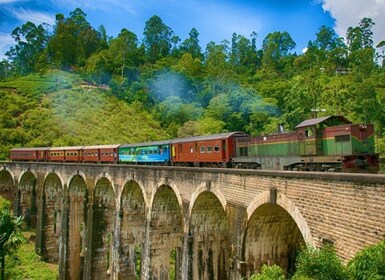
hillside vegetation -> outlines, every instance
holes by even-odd
[[[108,36],[103,26],[94,29],[87,20],[85,12],[77,8],[67,16],[58,13],[52,32],[45,29],[45,26],[27,22],[11,32],[16,44],[7,53],[8,60],[0,61],[0,94],[1,100],[0,125],[0,158],[4,159],[10,147],[21,146],[79,145],[135,142],[232,131],[243,131],[253,135],[276,132],[278,124],[284,124],[287,130],[294,129],[296,125],[306,119],[331,115],[342,115],[355,123],[375,123],[377,151],[385,152],[385,62],[385,40],[374,46],[372,28],[376,24],[369,18],[363,18],[357,25],[348,28],[344,40],[330,28],[322,25],[309,41],[306,52],[301,54],[294,53],[296,44],[287,31],[272,32],[262,39],[254,32],[248,37],[234,33],[233,37],[218,44],[210,42],[203,51],[199,43],[199,31],[192,27],[188,38],[182,40],[155,14],[145,24],[142,41],[138,40],[137,35],[123,27],[116,38]]]
[[[161,128],[160,123],[153,118],[143,107],[140,103],[129,104],[109,94],[109,90],[84,84],[78,75],[66,73],[62,71],[54,71],[43,76],[32,74],[22,77],[10,79],[0,83],[1,110],[0,115],[0,158],[5,159],[8,155],[8,150],[12,147],[56,146],[77,145],[87,145],[121,143],[127,143],[163,139],[168,137],[167,133]]]

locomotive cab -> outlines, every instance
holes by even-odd
[[[377,172],[379,169],[378,156],[374,150],[374,126],[371,124],[353,124],[345,118],[341,116],[330,116],[321,118],[311,119],[303,122],[296,127],[297,129],[300,154],[303,158],[302,162],[319,162],[326,169],[348,172]]]

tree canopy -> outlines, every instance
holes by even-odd
[[[137,104],[150,115],[160,121],[160,125],[168,137],[191,134],[222,132],[232,130],[241,130],[251,134],[272,133],[277,123],[282,123],[293,129],[300,121],[317,116],[343,114],[353,122],[373,122],[376,126],[377,143],[380,153],[385,147],[384,135],[385,77],[383,60],[385,47],[384,41],[374,46],[372,29],[375,24],[370,18],[364,18],[355,26],[346,29],[346,40],[340,37],[330,27],[322,26],[309,42],[305,53],[295,53],[296,43],[287,31],[278,31],[267,34],[265,38],[259,38],[256,32],[246,36],[234,33],[231,38],[226,38],[220,43],[210,42],[204,47],[200,45],[199,31],[193,27],[186,38],[181,38],[157,15],[150,17],[145,23],[142,40],[136,34],[124,27],[115,38],[108,35],[103,25],[95,29],[88,21],[86,13],[78,8],[66,15],[58,14],[52,32],[43,24],[37,26],[29,21],[11,32],[16,44],[7,52],[8,60],[0,61],[0,78],[3,82],[3,91],[12,91],[8,98],[26,98],[8,88],[13,78],[37,73],[41,76],[49,77],[55,69],[76,73],[84,83],[97,87],[101,86],[106,89],[106,93],[129,105]],[[28,123],[22,119],[15,121],[30,106],[8,105],[4,103],[1,114],[0,133],[6,143],[22,144],[26,142],[37,146],[38,142],[28,142],[25,133],[17,128]],[[26,116],[50,116],[49,106],[38,106],[35,112],[29,112]],[[35,98],[28,97],[25,103],[33,106],[42,102],[44,94]],[[61,131],[51,130],[50,137],[56,133]],[[56,90],[51,90],[42,90],[46,94]],[[40,128],[29,125],[32,130]]]

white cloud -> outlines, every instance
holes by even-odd
[[[372,29],[375,45],[379,43],[380,41],[385,40],[385,19],[385,0],[323,0],[323,9],[331,14],[331,15],[335,20],[335,30],[340,36],[345,37],[348,28],[357,26],[363,17],[371,18],[375,24]]]
[[[59,0],[52,0],[52,3],[56,6],[62,7],[71,10],[78,8],[82,9],[83,11],[90,10],[99,10],[103,12],[108,12],[117,11],[121,10],[130,14],[136,14],[136,7],[142,5],[142,1],[138,0],[131,1],[111,0],[96,0],[92,1],[88,0],[65,0],[67,1]]]
[[[28,9],[20,8],[22,9],[11,8],[13,9],[9,9],[9,12],[12,13],[15,18],[22,22],[26,22],[28,21],[33,22],[33,23],[38,25],[39,24],[46,23],[50,25],[54,25],[55,21],[55,17],[53,15],[32,10]]]
[[[20,2],[20,0],[4,0],[0,0],[0,4],[8,4],[18,2]],[[24,0],[21,0],[22,1]]]
[[[6,52],[10,49],[10,47],[14,45],[15,43],[14,39],[12,38],[10,34],[2,33],[0,31],[0,61],[6,58],[5,53]]]

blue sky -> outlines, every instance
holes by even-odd
[[[82,9],[87,15],[87,19],[95,29],[104,24],[108,35],[116,37],[123,27],[135,33],[142,40],[145,23],[152,15],[157,15],[183,40],[189,37],[188,32],[193,28],[198,29],[200,42],[203,49],[210,40],[219,43],[223,40],[231,41],[231,37],[234,32],[247,37],[254,31],[258,33],[258,47],[268,33],[278,31],[288,31],[297,45],[296,52],[300,53],[306,46],[309,40],[314,40],[319,28],[323,25],[333,27],[340,36],[344,36],[349,26],[356,26],[362,17],[371,17],[376,24],[374,30],[376,42],[385,40],[385,32],[383,27],[385,23],[385,0],[242,0],[108,0],[0,0],[0,59],[14,42],[9,33],[16,27],[20,26],[27,21],[31,21],[37,24],[44,22],[53,25],[56,13],[62,13],[67,17],[71,11],[78,7]]]

